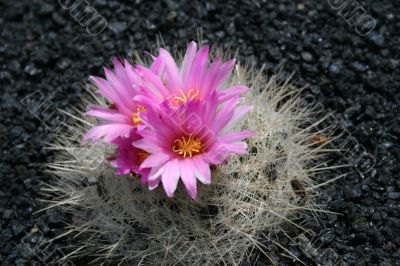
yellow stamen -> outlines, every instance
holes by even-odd
[[[179,105],[184,103],[188,101],[188,100],[192,100],[197,98],[199,94],[199,90],[197,89],[190,89],[185,96],[185,94],[182,89],[181,91],[180,89],[180,95],[178,96],[174,96],[172,99],[172,105],[175,107],[179,106]]]
[[[136,112],[134,113],[133,114],[133,122],[136,127],[139,123],[140,125],[141,120],[137,112]]]
[[[137,153],[138,158],[137,159],[137,163],[138,165],[142,164],[142,163],[150,154],[147,152],[143,150],[139,150]]]
[[[180,90],[180,94],[181,92],[180,96],[176,96],[172,98],[174,99],[179,103],[185,103],[187,100],[187,98],[183,91],[184,90]]]
[[[187,94],[189,98],[193,99],[197,99],[196,98],[199,94],[199,90],[190,89]]]
[[[138,106],[137,109],[138,112],[146,112],[147,110],[147,108],[143,106]]]
[[[140,124],[141,122],[141,120],[139,116],[139,112],[146,112],[147,110],[147,108],[143,106],[137,106],[136,110],[137,111],[132,114],[132,120],[134,125],[136,126]]]
[[[180,155],[184,157],[188,156],[191,158],[192,156],[197,154],[201,152],[202,148],[202,142],[198,139],[194,139],[190,134],[189,137],[185,136],[175,140],[176,141],[173,142],[177,144],[173,146],[172,150]]]

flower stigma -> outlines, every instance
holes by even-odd
[[[189,137],[185,136],[182,136],[182,137],[175,140],[174,143],[177,144],[173,146],[172,150],[180,155],[184,157],[188,156],[191,158],[192,156],[197,154],[201,152],[202,148],[202,142],[198,139],[193,138],[190,134]]]

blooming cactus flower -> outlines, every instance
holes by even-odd
[[[105,108],[101,106],[90,106],[86,115],[93,116],[101,119],[105,122],[92,128],[84,137],[84,141],[90,139],[96,141],[102,138],[105,142],[110,143],[119,136],[128,137],[131,129],[140,125],[139,113],[146,111],[147,105],[160,104],[168,100],[171,105],[176,107],[189,100],[198,99],[205,99],[215,91],[218,91],[218,99],[220,103],[249,90],[246,86],[239,85],[223,90],[223,86],[234,66],[235,59],[222,64],[221,58],[217,58],[208,68],[208,46],[205,46],[198,51],[196,42],[190,42],[180,69],[178,69],[177,65],[169,52],[161,48],[159,57],[153,57],[154,61],[150,68],[140,65],[132,66],[126,59],[123,65],[117,58],[113,59],[115,71],[104,68],[106,79],[92,76],[91,79],[99,89],[96,93],[101,94],[111,101],[113,108]]]
[[[161,48],[158,57],[153,57],[153,62],[149,68],[142,65],[131,66],[125,59],[124,64],[114,57],[114,71],[104,68],[106,78],[90,77],[99,90],[95,91],[107,98],[111,103],[111,107],[90,106],[86,115],[96,117],[104,121],[90,129],[84,137],[84,141],[91,139],[95,142],[100,139],[108,143],[117,145],[117,156],[111,163],[117,169],[116,174],[120,175],[134,172],[141,175],[141,181],[148,184],[152,190],[161,182],[168,196],[172,197],[180,178],[193,199],[197,198],[197,179],[204,184],[211,183],[210,166],[220,164],[229,158],[229,153],[246,154],[247,146],[242,140],[254,134],[249,131],[226,133],[229,128],[251,108],[246,105],[237,107],[240,94],[249,89],[245,86],[239,85],[226,88],[226,83],[235,64],[235,59],[223,63],[220,57],[215,59],[209,66],[209,47],[205,46],[198,50],[196,42],[190,42],[180,68],[176,63],[170,53]]]
[[[113,140],[111,143],[117,145],[117,154],[115,158],[111,161],[111,165],[112,165],[118,169],[116,172],[117,175],[124,175],[129,174],[133,172],[141,176],[141,181],[144,185],[147,181],[147,177],[151,169],[145,168],[140,169],[139,167],[144,160],[150,155],[145,151],[133,146],[131,142],[141,139],[141,136],[137,134],[136,130],[132,129],[128,138],[123,137],[119,137]]]
[[[129,137],[131,130],[136,128],[140,123],[139,113],[145,111],[146,107],[135,101],[133,99],[138,93],[138,87],[141,81],[132,66],[126,60],[123,66],[118,59],[113,59],[115,70],[114,74],[109,68],[104,68],[106,80],[98,77],[91,77],[91,79],[100,90],[95,92],[107,97],[106,98],[112,102],[112,107],[108,108],[96,105],[92,106],[89,106],[89,111],[84,114],[96,117],[105,121],[105,122],[90,129],[83,139],[85,141],[89,139],[96,141],[102,138],[105,142],[110,143],[115,139],[121,136],[127,138]]]
[[[170,53],[161,47],[159,57],[154,57],[154,61],[150,69],[144,66],[138,65],[136,67],[138,75],[141,76],[144,81],[141,86],[141,93],[135,97],[136,100],[150,104],[161,104],[167,99],[172,107],[176,107],[190,100],[198,100],[205,99],[216,91],[218,92],[218,98],[219,102],[225,101],[248,90],[246,86],[239,85],[228,88],[224,88],[225,83],[229,76],[235,64],[235,60],[229,60],[223,64],[220,56],[208,67],[209,55],[209,46],[204,46],[197,52],[197,44],[191,41],[188,46],[187,51],[179,68]]]
[[[239,97],[234,97],[227,101],[220,107],[218,97],[216,92],[205,101],[193,100],[181,104],[175,112],[169,105],[155,106],[149,108],[147,112],[141,114],[142,121],[147,126],[138,131],[143,138],[133,142],[133,145],[151,154],[141,163],[141,168],[151,168],[148,178],[150,189],[156,188],[161,181],[167,196],[172,197],[180,178],[192,198],[197,199],[197,179],[204,184],[210,184],[211,180],[210,165],[220,164],[229,158],[230,153],[243,154],[247,152],[247,144],[242,140],[255,134],[251,131],[243,131],[230,133],[226,132],[232,126],[252,108],[248,104],[236,108]]]

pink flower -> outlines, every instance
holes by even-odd
[[[197,52],[197,45],[194,41],[188,44],[187,51],[179,68],[169,52],[161,48],[158,57],[153,57],[154,61],[150,68],[139,65],[135,66],[138,74],[144,80],[140,87],[141,89],[140,95],[136,96],[135,99],[142,102],[150,104],[160,104],[167,100],[173,108],[190,100],[198,100],[205,99],[217,91],[217,95],[219,103],[223,102],[248,90],[246,86],[239,85],[228,88],[225,88],[225,84],[230,75],[235,64],[235,60],[229,60],[223,64],[220,56],[209,66],[208,64],[209,58],[209,46],[204,46]]]
[[[109,100],[111,105],[107,107],[96,105],[90,106],[86,115],[101,119],[102,123],[96,125],[88,131],[83,140],[91,139],[95,142],[101,139],[106,142],[117,145],[116,158],[110,163],[117,168],[116,175],[135,173],[141,175],[141,182],[149,184],[150,189],[154,189],[161,181],[168,196],[172,197],[180,178],[193,199],[197,198],[197,179],[204,184],[211,184],[210,165],[222,164],[232,153],[243,154],[247,152],[247,144],[242,140],[253,135],[251,131],[227,133],[228,129],[252,107],[245,105],[236,108],[240,94],[248,90],[246,86],[239,85],[226,88],[226,83],[235,64],[235,59],[223,63],[221,57],[216,58],[209,66],[209,47],[205,46],[198,50],[196,42],[190,42],[180,68],[176,63],[169,52],[161,48],[159,56],[153,58],[153,64],[148,68],[141,65],[132,66],[125,60],[123,65],[117,58],[113,59],[114,71],[104,68],[106,78],[90,77],[99,90],[97,92]]]
[[[95,142],[101,138],[108,143],[119,137],[128,137],[131,130],[141,124],[139,113],[146,112],[147,105],[157,105],[167,101],[175,108],[189,100],[197,99],[198,100],[205,99],[217,90],[218,102],[221,103],[248,90],[246,86],[238,85],[227,89],[223,89],[225,82],[229,77],[236,60],[223,63],[219,57],[208,67],[208,45],[197,51],[197,43],[191,42],[188,47],[180,70],[169,52],[161,48],[159,57],[153,57],[154,61],[150,68],[139,65],[134,69],[126,59],[123,66],[118,59],[113,58],[114,72],[107,68],[104,68],[106,79],[92,76],[91,79],[99,89],[96,93],[103,95],[112,103],[112,109],[96,105],[90,107],[86,115],[99,118],[105,122],[91,128],[84,137],[84,141],[91,139]]]
[[[110,163],[119,170],[115,171],[117,175],[123,175],[130,174],[133,172],[141,176],[141,181],[144,185],[147,181],[148,174],[150,173],[150,169],[146,168],[140,169],[139,166],[150,154],[145,151],[137,148],[132,145],[132,142],[141,139],[141,136],[137,134],[135,129],[132,129],[128,138],[123,137],[119,137],[112,141],[113,144],[117,145],[117,151],[116,158]]]
[[[91,77],[91,79],[99,89],[96,93],[98,93],[106,97],[112,104],[109,108],[96,105],[89,107],[89,111],[84,114],[96,117],[105,121],[101,124],[95,126],[87,132],[83,139],[84,141],[91,139],[95,142],[101,138],[108,143],[112,143],[113,140],[119,137],[123,137],[128,138],[132,129],[136,128],[140,123],[139,112],[146,112],[146,107],[132,99],[138,94],[138,89],[141,81],[132,66],[125,59],[123,66],[117,58],[113,59],[115,69],[114,74],[109,68],[104,68],[106,80],[98,77]]]
[[[146,151],[150,154],[141,164],[140,168],[151,168],[148,178],[150,189],[156,188],[161,180],[167,196],[172,197],[181,178],[187,190],[194,200],[197,196],[197,179],[204,184],[210,184],[211,180],[210,165],[220,164],[229,158],[231,153],[242,154],[247,153],[247,144],[242,140],[255,134],[251,131],[245,131],[226,133],[230,128],[252,108],[248,105],[236,107],[239,97],[233,97],[220,105],[217,93],[213,93],[205,101],[191,100],[181,104],[177,109],[172,109],[167,103],[159,107],[153,106],[149,108],[147,112],[141,114],[141,119],[146,126],[137,132],[144,138],[133,142],[134,146]]]

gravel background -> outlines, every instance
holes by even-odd
[[[50,121],[42,123],[21,103],[21,99],[37,90],[50,99],[52,109],[66,107],[78,103],[83,93],[82,84],[91,74],[100,75],[102,66],[109,63],[113,55],[131,57],[134,50],[150,50],[160,32],[169,48],[184,47],[188,40],[197,39],[197,30],[202,27],[204,41],[226,47],[238,48],[242,59],[255,58],[258,65],[266,63],[271,72],[280,64],[286,73],[295,72],[297,86],[309,85],[310,91],[327,110],[335,111],[341,126],[349,131],[376,159],[374,170],[364,176],[353,170],[344,178],[323,188],[320,199],[331,210],[342,215],[322,215],[318,222],[310,222],[308,227],[314,231],[314,237],[306,236],[317,252],[313,253],[303,246],[291,246],[291,251],[311,265],[400,265],[400,208],[399,150],[400,56],[400,1],[358,1],[377,21],[375,32],[363,37],[330,7],[327,0],[317,1],[270,0],[260,1],[111,1],[101,0],[88,2],[108,21],[108,28],[100,35],[93,37],[56,1],[26,0],[10,1],[0,0],[0,81],[1,85],[0,126],[1,157],[0,162],[0,265],[57,265],[55,261],[61,254],[56,248],[67,243],[59,242],[47,247],[43,241],[61,231],[60,214],[52,212],[33,213],[42,206],[37,197],[41,182],[48,180],[41,165],[52,160],[52,153],[43,149],[43,141],[51,140]],[[255,266],[269,264],[265,258],[260,258]],[[293,264],[289,259],[279,264]]]

